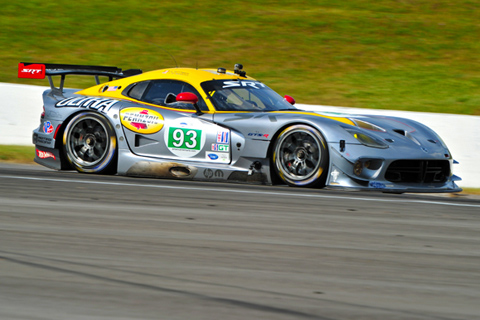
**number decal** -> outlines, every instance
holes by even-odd
[[[210,149],[210,144],[216,142],[224,146],[218,147],[218,151],[222,151],[229,156],[230,138],[230,131],[213,124],[206,122],[202,120],[189,117],[182,117],[165,122],[164,138],[165,145],[170,153],[175,157],[182,159],[189,159],[197,161],[207,161],[212,162],[211,158],[206,159],[206,153],[212,153]],[[208,147],[205,147],[207,139],[209,142]]]
[[[197,129],[181,128],[171,127],[169,131],[168,148],[176,148],[184,150],[200,150],[200,140],[202,131]]]
[[[183,130],[179,129],[175,129],[173,132],[173,138],[174,142],[172,143],[174,147],[181,147],[182,144],[183,146],[184,140],[184,134]]]
[[[190,130],[186,132],[186,135],[189,136],[191,135],[190,140],[190,142],[186,142],[185,144],[187,148],[191,149],[195,149],[197,142],[196,138],[197,136],[197,132],[194,130]]]

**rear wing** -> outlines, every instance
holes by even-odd
[[[21,62],[18,67],[18,78],[43,79],[47,76],[52,90],[58,90],[63,93],[63,89],[66,75],[83,75],[94,76],[97,84],[100,84],[99,76],[105,76],[109,78],[109,82],[110,80],[127,77],[143,73],[141,69],[131,69],[123,71],[120,68],[107,66],[73,65],[65,64],[29,63]],[[52,76],[61,76],[60,86],[58,88],[54,86]]]

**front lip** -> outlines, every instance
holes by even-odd
[[[333,188],[345,188],[363,190],[370,190],[401,193],[406,192],[423,192],[430,193],[453,192],[459,192],[463,190],[454,183],[459,179],[452,174],[453,160],[449,154],[445,153],[441,146],[437,146],[439,150],[430,150],[428,154],[418,146],[412,147],[411,143],[401,143],[397,146],[393,145],[388,149],[375,149],[359,144],[348,144],[342,152],[338,144],[330,143],[330,172],[326,185]],[[418,171],[420,181],[410,180],[417,170],[426,170],[424,174]],[[355,166],[358,161],[362,164],[362,169],[358,175],[355,174]],[[386,180],[387,174],[393,178],[398,171],[399,180],[394,179]],[[403,160],[408,162],[394,164],[394,162]],[[406,172],[411,169],[411,173]],[[448,167],[445,161],[449,163]],[[436,163],[436,161],[444,161]]]
[[[460,192],[463,190],[454,183],[453,177],[449,177],[445,182],[439,183],[396,183],[382,179],[363,180],[357,179],[347,174],[335,166],[334,166],[327,183],[326,187],[334,189],[346,189],[364,191],[375,191],[395,193],[449,193]]]
[[[405,193],[458,193],[463,191],[463,189],[454,184],[454,187],[444,187],[433,188],[421,187],[403,187],[381,188],[383,189],[376,188],[357,186],[352,186],[334,185],[330,184],[325,187],[328,189],[335,189],[363,191],[367,191],[389,193],[398,193],[396,194]]]

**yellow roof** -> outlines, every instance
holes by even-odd
[[[122,91],[129,85],[135,83],[143,81],[161,79],[166,79],[183,81],[195,87],[200,94],[204,96],[204,92],[201,87],[200,84],[206,81],[215,80],[247,79],[252,80],[256,79],[249,77],[241,77],[232,71],[227,70],[225,74],[218,73],[217,70],[211,69],[177,68],[169,68],[146,72],[141,74],[107,82],[76,92],[78,94],[92,96],[97,96],[138,101],[127,96],[122,95]],[[352,121],[347,118],[319,114],[311,112],[295,111],[290,111],[291,114],[300,114],[317,116],[331,119],[348,124],[355,125]],[[206,111],[206,113],[216,112],[223,113],[215,110],[206,96],[201,97],[206,101],[209,106],[210,111]],[[166,109],[172,109],[170,108],[156,105],[144,102],[145,104]],[[106,88],[118,87],[114,90],[106,90]],[[182,110],[182,112],[196,112],[188,110]]]
[[[256,80],[248,76],[245,78],[240,76],[232,71],[227,70],[225,74],[217,73],[217,70],[211,69],[178,68],[170,68],[146,72],[141,74],[116,80],[109,81],[77,92],[77,94],[93,96],[99,96],[133,100],[121,94],[124,88],[133,83],[150,80],[161,79],[166,79],[183,81],[188,83],[195,87],[200,93],[201,91],[200,83],[211,80],[247,79]],[[113,87],[120,87],[116,90],[112,91],[106,91],[104,86]]]

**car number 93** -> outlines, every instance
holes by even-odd
[[[200,146],[199,139],[199,130],[192,129],[176,128],[170,128],[170,132],[169,147],[172,147],[186,149],[193,149],[198,150]]]

